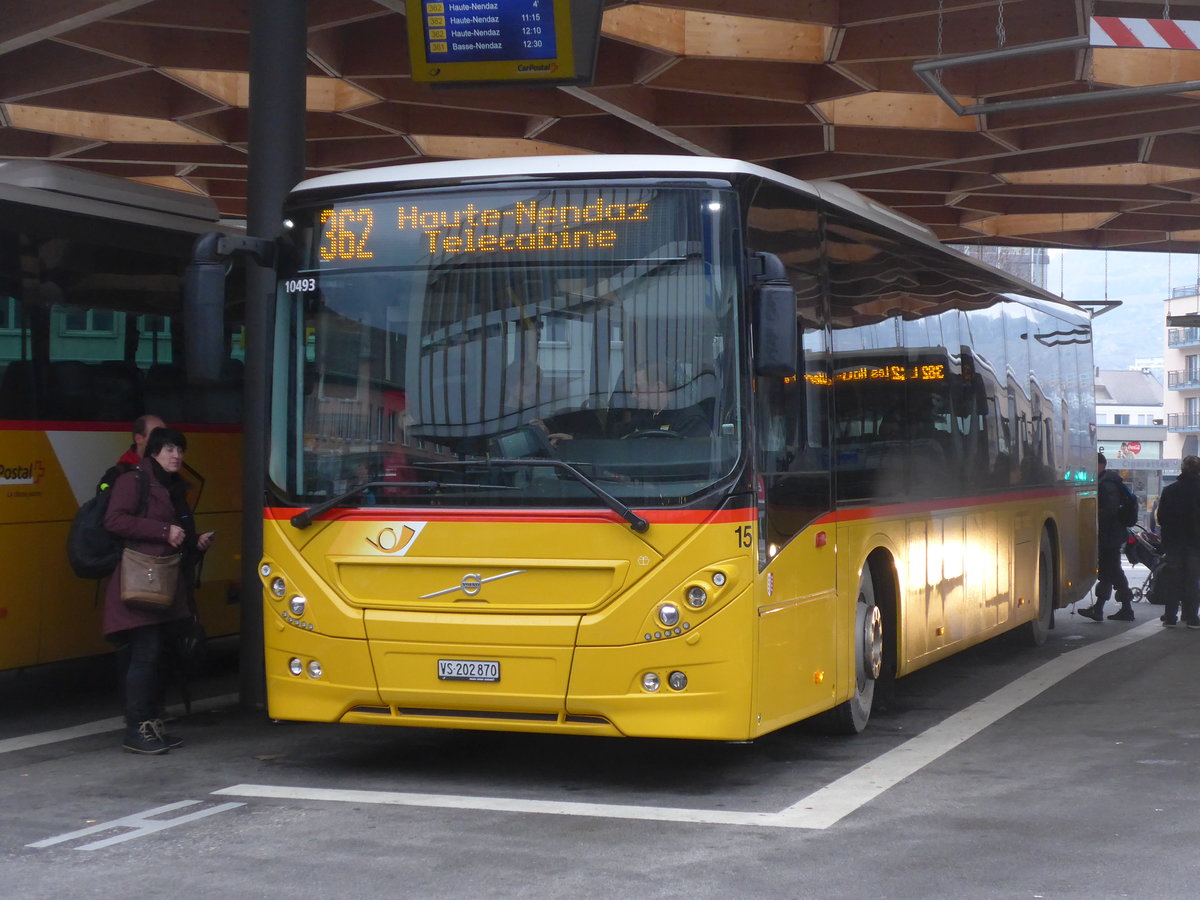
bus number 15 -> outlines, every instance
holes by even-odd
[[[742,525],[734,529],[737,540],[737,545],[741,548],[751,548],[753,545],[753,528],[749,525]]]

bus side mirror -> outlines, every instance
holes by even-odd
[[[234,253],[244,253],[253,257],[260,266],[275,267],[276,245],[274,241],[211,231],[200,236],[193,246],[192,257],[183,275],[183,306],[187,324],[185,340],[189,381],[197,383],[213,383],[219,381],[225,352],[224,322],[225,276],[229,261]]]
[[[755,276],[761,281],[755,293],[753,310],[754,372],[761,376],[787,378],[798,374],[799,353],[796,313],[796,297],[794,289],[785,277],[785,271],[780,260],[772,254],[757,253],[753,261],[760,263],[760,274]]]
[[[219,380],[224,354],[224,310],[226,269],[227,261],[218,252],[219,233],[209,233],[197,239],[191,260],[185,270],[183,278],[183,297],[184,319],[186,323],[185,347],[189,380],[198,383],[213,383]]]

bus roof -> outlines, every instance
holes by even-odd
[[[424,182],[443,184],[453,181],[478,181],[566,176],[618,174],[625,176],[647,175],[746,176],[758,177],[821,199],[884,226],[905,237],[989,271],[1008,282],[1024,301],[1035,298],[1061,314],[1063,306],[1089,319],[1091,312],[1016,276],[948,247],[926,226],[839,183],[826,180],[804,181],[755,164],[728,158],[665,155],[581,154],[558,156],[539,156],[459,160],[380,167],[321,176],[299,182],[292,194],[338,190],[381,190],[400,185],[412,185]]]
[[[212,231],[220,221],[218,207],[209,197],[60,165],[31,160],[0,162],[0,199],[28,205],[185,231]]]

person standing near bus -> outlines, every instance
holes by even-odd
[[[1187,456],[1182,460],[1180,477],[1163,490],[1158,506],[1158,519],[1163,550],[1165,554],[1165,567],[1163,571],[1165,609],[1161,620],[1164,627],[1174,627],[1177,622],[1177,613],[1180,607],[1187,628],[1200,629],[1200,456]]]
[[[98,485],[98,491],[105,490],[113,486],[119,476],[137,466],[145,454],[145,449],[150,433],[157,428],[165,428],[165,422],[156,415],[146,414],[135,420],[132,426],[132,444],[119,458],[116,463],[105,472]]]
[[[1093,606],[1078,611],[1080,615],[1097,622],[1103,621],[1103,607],[1113,590],[1122,608],[1107,618],[1118,621],[1134,621],[1135,617],[1132,608],[1132,593],[1121,563],[1122,550],[1128,538],[1128,528],[1120,522],[1121,499],[1129,490],[1117,472],[1107,470],[1104,453],[1097,453],[1098,475],[1097,485],[1098,499],[1098,579],[1096,589],[1096,600]]]
[[[187,503],[187,482],[180,476],[187,439],[175,428],[155,428],[147,437],[144,456],[134,470],[122,474],[115,483],[105,518],[105,529],[126,541],[129,548],[152,555],[169,555],[182,550],[184,556],[172,607],[162,611],[129,608],[122,602],[120,569],[108,581],[101,624],[105,638],[117,645],[124,657],[122,676],[126,730],[122,748],[133,753],[158,755],[182,745],[182,741],[166,733],[159,713],[164,691],[164,670],[173,625],[191,616],[193,579],[197,559],[212,543],[214,532],[197,535],[192,512]],[[147,483],[145,507],[141,509],[141,479]]]

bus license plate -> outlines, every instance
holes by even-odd
[[[455,680],[485,682],[498,682],[500,678],[500,666],[498,661],[439,659],[437,663],[438,680]]]

